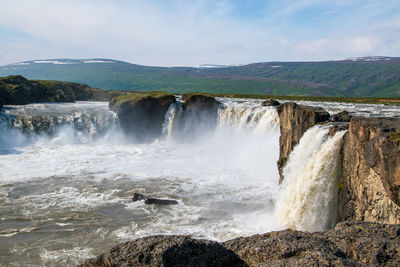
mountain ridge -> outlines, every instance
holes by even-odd
[[[400,57],[369,56],[326,61],[294,62],[287,62],[281,61],[252,63],[245,65],[225,66],[221,65],[205,64],[194,67],[162,67],[138,65],[123,61],[103,58],[79,59],[55,59],[33,60],[0,66],[0,76],[21,75],[30,79],[55,80],[83,83],[98,88],[109,90],[162,91],[174,93],[187,93],[191,92],[249,94],[292,95],[320,96],[371,97],[400,97]]]

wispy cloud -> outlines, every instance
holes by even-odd
[[[0,65],[30,59],[68,57],[105,57],[119,59],[141,64],[154,65],[197,65],[203,63],[214,63],[227,64],[277,60],[314,60],[368,54],[400,55],[400,17],[400,5],[399,1],[387,0],[384,5],[374,6],[377,2],[373,0],[354,0],[329,2],[320,0],[276,1],[246,0],[249,2],[234,0],[195,0],[191,1],[177,0],[166,1],[156,0],[139,0],[135,1],[121,0],[110,1],[102,0],[36,0],[3,0],[0,12]]]

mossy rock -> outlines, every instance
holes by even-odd
[[[86,85],[77,83],[57,81],[33,80],[29,80],[19,75],[14,76],[0,77],[0,97],[3,101],[3,104],[18,105],[22,105],[31,103],[52,102],[69,102],[91,100],[107,100],[108,93],[99,89],[92,88]]]
[[[395,132],[397,133],[394,133],[390,135],[390,139],[397,145],[399,146],[400,144],[400,132]]]
[[[143,92],[145,93],[138,92],[122,95],[115,96],[110,99],[109,105],[110,109],[116,112],[117,112],[122,103],[128,103],[133,106],[137,104],[137,103],[146,99],[146,98],[151,99],[157,99],[168,104],[168,106],[176,100],[174,95],[168,93],[156,91],[152,92]]]

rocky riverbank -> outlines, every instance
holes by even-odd
[[[391,225],[353,221],[340,223],[335,228],[325,232],[312,233],[287,230],[239,238],[220,243],[207,240],[194,239],[189,236],[151,236],[138,239],[118,245],[107,252],[95,258],[87,260],[79,266],[83,267],[106,266],[249,266],[400,266],[400,225]]]

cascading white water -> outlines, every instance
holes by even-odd
[[[242,131],[246,131],[252,134],[261,135],[273,131],[278,131],[279,127],[279,118],[276,109],[273,107],[266,107],[259,105],[250,105],[247,103],[241,103],[229,102],[219,108],[218,111],[217,130]],[[162,136],[167,139],[172,138],[178,129],[176,128],[182,111],[182,103],[178,101],[172,104],[171,104],[165,116],[165,120],[162,127]],[[206,129],[208,125],[204,125]]]
[[[22,146],[40,140],[47,142],[50,137],[51,142],[70,142],[86,143],[105,136],[110,132],[110,130],[116,128],[116,114],[108,109],[103,103],[99,102],[88,103],[79,102],[72,104],[33,104],[22,106],[15,106],[6,110],[0,114],[0,130],[1,134],[0,141],[0,148],[3,152],[10,148],[17,146]]]
[[[276,111],[272,108],[260,106],[260,101],[220,100],[226,108],[218,111],[213,118],[202,120],[193,126],[200,129],[195,138],[180,139],[191,132],[180,132],[180,127],[175,127],[179,121],[180,105],[172,105],[165,117],[162,136],[151,143],[135,143],[131,138],[125,138],[113,120],[108,120],[109,115],[114,115],[108,108],[107,103],[45,104],[22,106],[7,106],[0,115],[8,124],[3,130],[11,134],[2,140],[11,147],[0,153],[0,212],[2,216],[0,223],[0,257],[5,265],[73,265],[85,258],[92,257],[120,242],[152,234],[188,234],[201,238],[221,240],[268,231],[275,229],[273,216],[274,201],[273,197],[278,187],[278,176],[276,165],[279,149],[279,134]],[[179,205],[158,207],[131,200],[134,191],[156,197],[178,199]],[[16,143],[10,146],[10,136],[18,133],[30,142],[26,144]],[[230,121],[244,121],[242,129],[233,123],[225,123],[224,117],[229,109],[233,114]],[[247,110],[246,119],[238,110]]]
[[[337,207],[338,173],[340,154],[340,149],[345,131],[338,132],[332,137],[328,137],[329,127],[325,126],[314,126],[305,133],[298,144],[289,156],[287,163],[283,171],[284,178],[277,202],[277,207],[278,223],[288,228],[305,231],[322,231],[333,227],[336,223]]]
[[[240,130],[248,130],[256,134],[263,134],[268,131],[277,130],[279,126],[279,118],[276,109],[273,107],[266,107],[259,105],[255,106],[251,106],[242,104],[232,104],[219,110],[219,127],[229,127],[233,129]]]
[[[274,107],[262,107],[260,101],[229,99],[220,99],[223,104],[218,111],[216,124],[197,138],[182,142],[178,125],[181,109],[180,102],[171,105],[165,117],[162,136],[152,143],[138,144],[129,139],[125,139],[115,123],[114,114],[108,108],[107,103],[44,104],[21,107],[8,107],[3,117],[7,138],[0,139],[9,144],[12,136],[25,138],[38,129],[52,129],[53,134],[42,136],[27,144],[16,143],[9,149],[0,154],[0,212],[3,216],[0,226],[0,257],[10,265],[39,264],[56,265],[73,265],[85,258],[94,256],[122,241],[152,234],[188,234],[201,238],[221,240],[279,229],[285,226],[308,229],[313,231],[330,226],[330,218],[326,223],[315,219],[330,217],[324,212],[332,208],[321,208],[321,203],[334,203],[337,187],[318,177],[334,177],[328,171],[335,168],[336,155],[343,133],[338,133],[332,138],[327,137],[327,128],[315,127],[304,135],[299,145],[290,156],[285,172],[285,178],[277,212],[275,207],[279,177],[276,165],[279,153],[279,117]],[[173,198],[179,200],[179,205],[160,207],[130,201],[134,191],[162,198]],[[313,174],[301,180],[293,179],[305,172]],[[206,119],[204,125],[195,125],[202,129],[209,127]],[[281,222],[276,222],[277,213],[281,214]],[[26,248],[26,240],[30,241],[30,247]],[[5,115],[15,116],[13,121]],[[66,244],[60,249],[59,243]],[[24,121],[20,125],[14,121]],[[306,220],[307,216],[314,219]]]
[[[173,135],[176,129],[177,121],[182,110],[182,106],[181,102],[177,101],[173,103],[172,103],[167,111],[166,115],[165,116],[165,120],[162,127],[162,136],[166,138],[166,139],[170,139]]]

